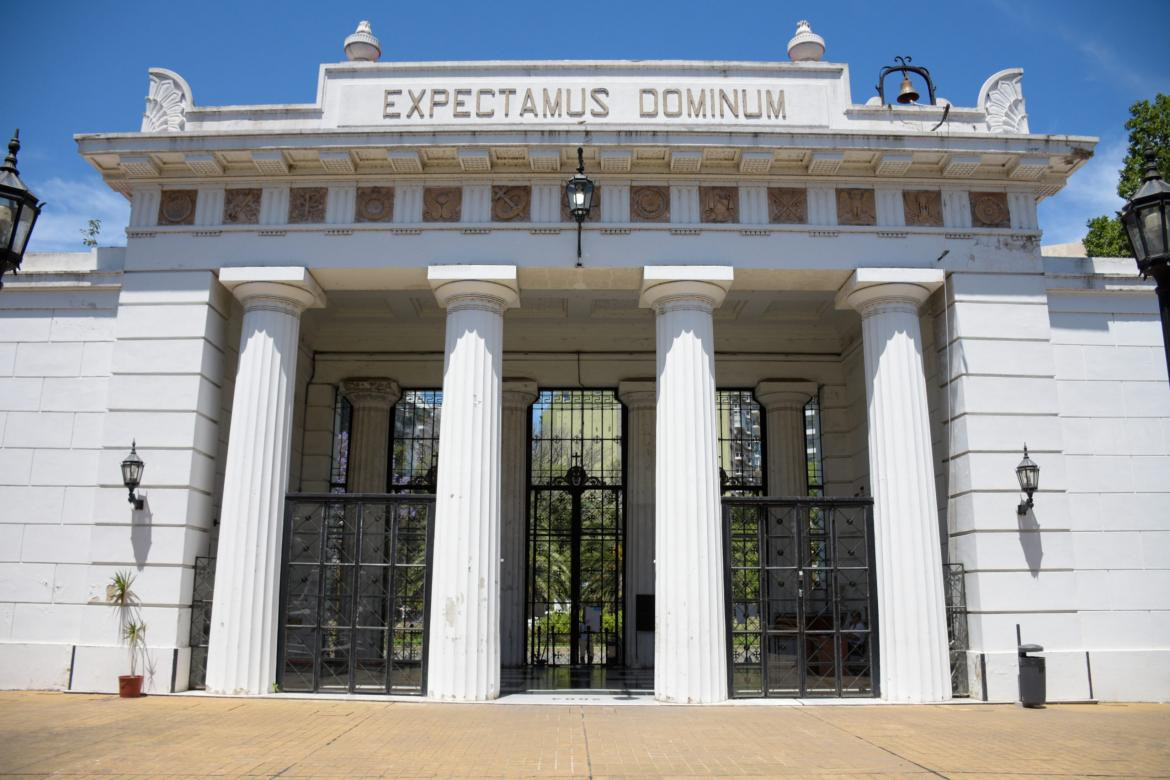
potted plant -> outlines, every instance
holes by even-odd
[[[119,571],[114,574],[107,589],[107,599],[118,611],[120,638],[127,643],[130,655],[130,675],[119,675],[119,696],[123,698],[135,698],[141,695],[143,676],[137,673],[138,658],[140,653],[145,653],[145,637],[146,625],[141,621],[138,609],[138,600],[131,588],[134,581],[134,575],[127,571]]]

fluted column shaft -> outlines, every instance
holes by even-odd
[[[526,615],[526,522],[528,454],[527,425],[529,407],[537,397],[537,383],[527,380],[505,380],[503,385],[502,458],[501,564],[500,603],[501,664],[505,667],[522,666],[524,662]]]
[[[870,478],[874,505],[874,539],[879,633],[881,696],[889,701],[918,702],[949,700],[951,692],[939,532],[928,411],[918,309],[931,288],[912,284],[893,283],[868,286],[852,292],[846,300],[861,313],[866,379]]]
[[[514,267],[509,267],[511,285],[468,277],[484,267],[432,267],[428,273],[439,303],[447,309],[442,410],[437,478],[428,651],[427,695],[437,699],[484,700],[498,697],[500,680],[500,558],[502,363],[503,310],[516,302]]]
[[[662,701],[688,703],[718,702],[727,697],[727,671],[721,511],[715,393],[713,311],[722,301],[730,279],[730,269],[714,275],[724,284],[702,280],[703,269],[652,269],[658,275],[651,284],[651,267],[644,270],[643,304],[652,306],[656,314],[657,384],[655,498],[655,696]]]
[[[217,693],[261,694],[269,692],[275,679],[277,623],[284,499],[287,490],[300,315],[304,308],[324,300],[309,276],[305,287],[269,282],[247,282],[234,287],[234,292],[244,305],[241,346],[234,392],[222,503],[206,681],[207,690]]]
[[[655,571],[654,562],[655,524],[656,392],[655,383],[650,381],[624,381],[619,384],[619,397],[627,408],[626,451],[626,502],[625,581],[627,626],[626,631],[626,665],[638,668],[648,668],[654,666],[654,639],[652,632],[640,632],[635,629],[638,620],[636,596],[640,594],[653,595],[655,591]]]
[[[765,381],[758,384],[754,395],[766,412],[767,493],[772,496],[796,497],[808,495],[807,453],[806,426],[804,412],[805,406],[816,392],[816,385],[811,383],[783,381]]]
[[[387,491],[389,444],[392,408],[402,393],[395,380],[372,378],[355,378],[342,381],[340,391],[350,402],[352,409],[346,483],[348,493],[383,493]]]

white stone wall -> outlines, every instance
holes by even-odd
[[[1089,655],[1094,696],[1107,700],[1170,700],[1170,411],[1170,396],[1156,299],[1150,290],[1134,291],[1131,260],[1120,266],[1097,260],[1095,269],[1082,262],[1048,261],[1050,274],[1056,277],[1047,299],[1051,328],[1061,435],[1064,441],[1068,499],[1066,556],[1074,571],[1069,574],[1068,596],[1077,610],[1068,629]],[[1083,269],[1083,281],[1069,274],[1077,265]],[[1120,273],[1120,280],[1102,280],[1100,275]]]
[[[0,687],[63,688],[69,683],[72,647],[81,638],[91,592],[88,583],[95,489],[102,457],[103,427],[115,336],[115,317],[121,279],[121,251],[101,250],[89,253],[29,256],[20,275],[7,275],[0,299],[0,491]]]

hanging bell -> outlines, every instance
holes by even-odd
[[[914,88],[907,74],[904,73],[899,92],[897,98],[897,102],[901,104],[907,104],[912,103],[918,100],[919,94]]]

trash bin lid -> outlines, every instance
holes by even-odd
[[[1021,655],[1029,653],[1041,652],[1043,651],[1043,647],[1037,644],[1023,644],[1018,647],[1018,651]]]

